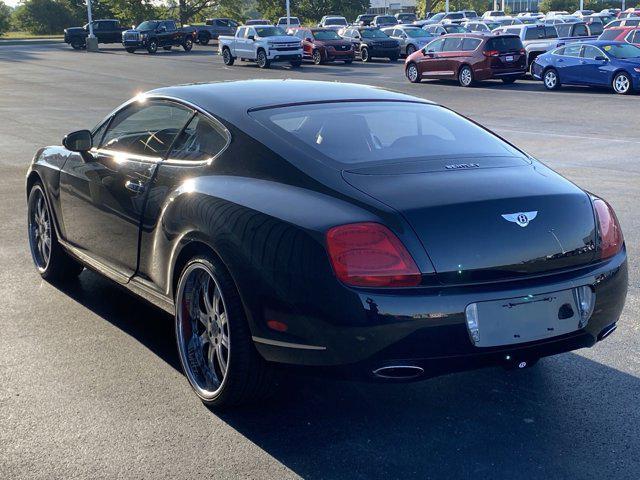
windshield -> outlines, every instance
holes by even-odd
[[[272,26],[264,26],[260,27],[255,27],[256,34],[260,37],[279,36],[285,35],[285,32],[281,28]]]
[[[317,40],[341,40],[341,38],[337,33],[336,31],[332,30],[321,30],[313,32],[313,37]]]
[[[436,23],[442,19],[446,14],[447,13],[438,13],[430,18],[429,20],[430,20],[434,23]]]
[[[477,18],[478,16],[476,12],[474,11],[467,11],[463,14],[468,18]]]
[[[432,35],[420,28],[410,28],[403,31],[408,35],[406,36],[408,36],[412,38],[418,38],[431,37]]]
[[[510,155],[522,156],[517,150],[489,132],[449,110],[439,106],[412,102],[342,102],[266,109],[250,113],[254,118],[288,142],[307,152],[309,156],[318,158],[318,153],[340,164],[361,164],[370,162],[395,161],[406,159],[435,159],[443,156]]]
[[[414,14],[410,14],[410,13],[408,14],[399,14],[398,17],[399,19],[404,21],[407,20],[414,20],[416,19],[416,15]]]
[[[491,30],[492,30],[501,26],[502,25],[498,22],[486,22],[487,27]]]
[[[464,27],[460,25],[445,25],[444,28],[445,29],[447,33],[465,33],[469,31]]]
[[[325,25],[347,25],[347,23],[346,19],[342,18],[330,18],[325,20]]]
[[[386,34],[379,30],[375,29],[370,29],[372,30],[362,30],[361,33],[362,38],[389,38]]]
[[[464,17],[463,13],[449,13],[447,16],[448,19],[463,19]]]
[[[140,31],[147,30],[155,30],[157,27],[159,23],[158,21],[145,21],[143,22],[137,26],[136,30],[142,30]]]
[[[479,23],[475,23],[473,24],[469,24],[465,25],[466,28],[472,31],[488,31],[489,29],[485,24]]]
[[[620,35],[621,31],[619,30],[608,29],[603,31],[603,33],[599,36],[599,40],[614,40]]]
[[[640,57],[640,48],[634,45],[628,44],[612,44],[603,46],[602,48],[606,53],[608,55],[620,59],[636,58]]]
[[[376,21],[379,23],[396,23],[397,21],[397,19],[395,17],[391,16],[378,16]]]

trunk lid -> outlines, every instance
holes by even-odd
[[[571,183],[543,165],[519,157],[484,157],[458,158],[367,167],[342,172],[349,184],[400,212],[411,225],[429,255],[441,283],[452,284],[513,279],[579,267],[595,260],[595,222],[592,206],[588,195]]]

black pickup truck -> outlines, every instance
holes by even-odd
[[[174,20],[151,20],[143,22],[133,29],[123,31],[121,41],[127,52],[132,53],[139,49],[145,49],[151,54],[155,54],[159,47],[170,51],[174,46],[181,46],[187,52],[191,50],[197,34],[197,30],[192,27],[179,28]]]
[[[97,38],[99,43],[120,43],[122,40],[122,33],[125,29],[120,24],[119,20],[109,19],[101,19],[92,22],[93,32]],[[86,39],[89,34],[89,23],[81,27],[71,27],[64,29],[64,41],[72,46],[71,47],[78,50],[86,47]]]

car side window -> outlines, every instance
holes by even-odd
[[[464,38],[462,37],[449,37],[445,39],[442,50],[444,52],[450,52],[461,51],[463,50],[462,46]]]
[[[580,54],[581,48],[581,44],[572,44],[572,45],[565,46],[563,55],[571,57],[578,57]]]
[[[446,39],[439,39],[430,43],[425,47],[427,52],[440,52],[442,51],[445,40]]]
[[[588,45],[583,47],[582,53],[582,57],[588,59],[594,59],[597,57],[604,57],[604,53],[602,51],[597,48],[593,46]]]
[[[473,51],[477,49],[481,42],[481,40],[476,38],[464,38],[463,43],[462,50],[467,51]]]
[[[245,38],[247,38],[251,36],[256,36],[255,29],[251,27],[250,27],[245,30]]]
[[[137,102],[133,103],[116,113],[100,144],[100,148],[133,154],[155,157],[163,157],[176,136],[193,115],[193,111],[187,108],[172,102],[151,100],[143,103]]]
[[[244,38],[245,33],[246,29],[246,27],[242,27],[238,29],[236,35],[239,38]]]
[[[164,24],[165,28],[166,26],[167,31],[173,31],[177,29],[176,25],[174,21],[165,21]]]
[[[220,153],[227,143],[228,139],[227,134],[220,129],[220,128],[200,114],[197,114],[189,123],[177,139],[168,156],[170,160],[185,160],[198,161],[207,160]]]
[[[544,31],[545,29],[545,38],[557,38],[558,34],[557,29],[553,26],[545,26]]]
[[[582,25],[578,24],[580,25],[575,25],[574,34],[574,36],[588,36],[589,34],[588,30],[586,26],[587,25]]]
[[[110,123],[111,117],[110,117],[95,128],[92,133],[93,145],[96,146],[100,145],[105,132]]]

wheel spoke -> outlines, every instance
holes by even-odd
[[[227,366],[227,362],[225,358],[224,357],[224,353],[221,344],[217,344],[215,350],[217,359],[223,376],[226,374]]]
[[[223,333],[220,338],[220,344],[226,348],[228,349],[229,345],[229,341],[227,336]]]
[[[199,335],[200,342],[202,346],[207,345],[205,344],[210,343],[210,339],[206,330],[203,333]]]
[[[215,288],[213,298],[212,313],[213,313],[218,316],[225,312],[223,312],[222,304],[221,299],[221,295],[219,290],[216,286]]]
[[[214,305],[212,304],[210,290],[212,282],[211,283],[211,279],[207,274],[206,279],[203,283],[201,292],[204,306],[206,310],[206,314],[210,316],[214,313],[214,308],[213,310]],[[214,287],[215,289],[215,284]]]

